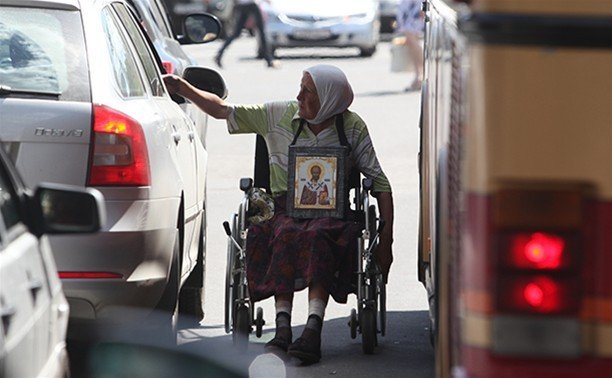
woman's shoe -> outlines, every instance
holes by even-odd
[[[306,364],[310,364],[318,362],[321,358],[321,341],[319,332],[309,329],[305,329],[301,337],[300,337],[288,347],[288,354],[299,359]]]
[[[279,349],[287,353],[288,348],[292,341],[292,331],[290,327],[283,327],[277,329],[276,333],[274,338],[265,344],[264,347],[267,350]]]

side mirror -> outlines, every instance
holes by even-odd
[[[200,13],[198,14],[191,14],[185,17],[183,21],[183,25],[184,35],[178,36],[179,44],[192,44],[207,43],[216,40],[220,35],[222,26],[218,18],[210,14],[204,13]]]
[[[190,66],[191,67],[186,67],[183,73],[183,78],[198,89],[213,93],[223,99],[227,98],[228,91],[222,76],[214,70],[202,67]]]
[[[57,184],[42,183],[36,189],[32,200],[34,208],[34,213],[39,215],[35,222],[40,234],[89,233],[99,231],[106,221],[106,215],[103,196],[98,190],[91,188],[86,188]]]

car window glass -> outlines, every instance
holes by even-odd
[[[82,53],[85,49],[84,39],[79,12],[73,11],[12,7],[0,7],[0,85],[9,87],[14,90],[57,94],[60,100],[90,102],[89,77],[86,56]]]
[[[102,21],[111,61],[111,65],[113,70],[116,83],[122,95],[127,98],[144,96],[145,90],[137,65],[126,41],[123,37],[109,9],[105,8],[102,13]]]
[[[169,38],[173,38],[170,25],[165,15],[167,14],[163,6],[159,1],[155,0],[151,0],[151,11],[153,15],[153,18],[165,37]]]
[[[19,214],[18,198],[10,181],[7,176],[3,166],[0,164],[0,211],[4,225],[7,230],[9,229],[20,221]]]
[[[156,68],[157,64],[152,56],[147,43],[143,37],[138,26],[134,21],[126,7],[122,4],[116,3],[114,7],[127,31],[129,36],[133,42],[142,63],[144,67],[147,78],[151,87],[152,93],[155,96],[163,96],[165,92],[160,76]]]

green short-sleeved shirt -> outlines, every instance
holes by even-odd
[[[232,105],[230,114],[227,119],[228,130],[231,134],[254,133],[261,135],[266,141],[269,153],[270,175],[270,183],[273,196],[284,194],[287,190],[288,149],[300,124],[297,101],[286,101],[284,102],[273,102],[260,105]],[[391,192],[391,186],[381,168],[377,158],[365,123],[357,114],[347,110],[343,113],[344,121],[344,128],[347,139],[352,148],[350,159],[365,176],[374,180],[374,192]],[[328,127],[316,135],[306,126],[295,143],[299,146],[320,147],[339,146],[340,142],[335,127]]]

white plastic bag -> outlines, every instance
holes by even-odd
[[[405,39],[403,36],[399,36],[393,38],[391,42],[391,72],[410,72],[414,71],[414,68],[410,61],[409,56],[409,51],[407,46],[405,43]]]

